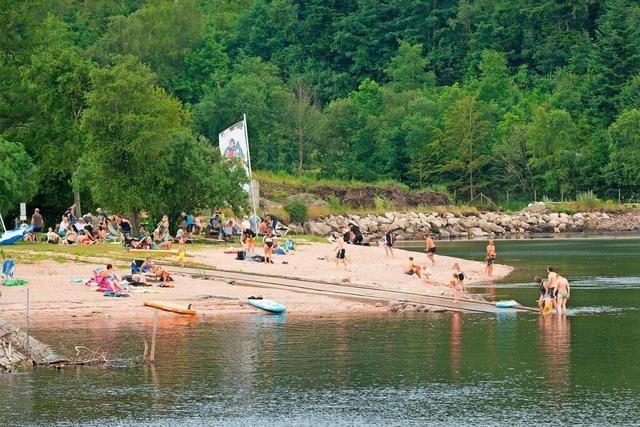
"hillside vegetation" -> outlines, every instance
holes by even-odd
[[[147,208],[157,214],[220,204],[241,205],[243,197],[236,197],[241,179],[221,163],[216,153],[217,134],[247,114],[253,169],[365,183],[392,180],[412,189],[434,187],[467,202],[482,193],[493,200],[572,199],[589,190],[602,199],[637,200],[640,179],[640,4],[631,0],[448,0],[429,2],[415,0],[369,1],[306,0],[40,0],[24,1],[0,0],[0,75],[0,177],[0,211],[15,210],[18,201],[31,201],[49,214],[62,212],[79,194],[87,206],[99,204],[117,212]],[[358,206],[370,201],[370,191],[348,199]],[[395,199],[394,188],[383,197]]]

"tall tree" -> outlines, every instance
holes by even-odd
[[[445,120],[445,137],[450,148],[450,156],[441,167],[441,171],[454,176],[453,185],[465,188],[469,193],[470,200],[475,199],[477,188],[486,183],[478,179],[478,175],[490,160],[488,149],[490,130],[489,110],[485,104],[479,100],[477,94],[473,94],[464,97],[456,102]],[[462,184],[466,177],[466,185]]]
[[[0,214],[6,214],[10,211],[15,211],[18,203],[30,201],[36,191],[38,177],[36,173],[36,169],[30,158],[21,144],[8,141],[0,136]]]

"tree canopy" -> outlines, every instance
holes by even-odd
[[[365,181],[394,179],[413,187],[429,186],[454,192],[467,201],[478,190],[494,198],[571,195],[587,190],[603,193],[619,187],[624,197],[636,197],[638,182],[633,173],[634,121],[640,105],[640,4],[631,0],[476,0],[427,2],[412,0],[342,2],[335,0],[91,0],[35,0],[27,3],[0,0],[0,73],[0,136],[21,146],[36,167],[39,184],[34,202],[47,209],[59,209],[70,205],[73,182],[85,182],[84,197],[125,210],[138,208],[138,200],[101,184],[128,181],[144,197],[146,209],[171,209],[164,200],[176,200],[176,153],[199,153],[205,160],[189,157],[195,167],[209,168],[209,174],[188,178],[207,185],[210,176],[230,176],[214,154],[218,133],[247,115],[253,167],[259,169]]]

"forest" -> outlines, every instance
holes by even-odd
[[[375,182],[391,180],[416,188],[432,188],[468,201],[480,192],[494,199],[571,198],[588,190],[604,198],[639,199],[640,179],[640,4],[631,0],[161,0],[0,0],[0,211],[15,210],[17,202],[27,200],[49,212],[62,212],[81,193],[83,201],[125,212],[143,208],[158,212],[240,203],[241,172],[223,163],[217,151],[217,134],[247,114],[253,169],[322,178]]]

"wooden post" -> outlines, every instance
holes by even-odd
[[[31,359],[30,358],[30,354],[29,325],[29,312],[30,300],[29,287],[27,287],[26,292],[27,290],[26,309],[26,338],[25,349],[27,360]]]
[[[156,337],[157,333],[158,314],[158,310],[156,308],[154,311],[154,319],[152,337],[151,347],[150,358],[149,357],[150,362],[154,362],[155,358]]]
[[[622,203],[621,202],[621,191],[619,187],[618,192],[618,204]]]
[[[534,188],[534,202],[538,203],[537,202],[537,192]]]

